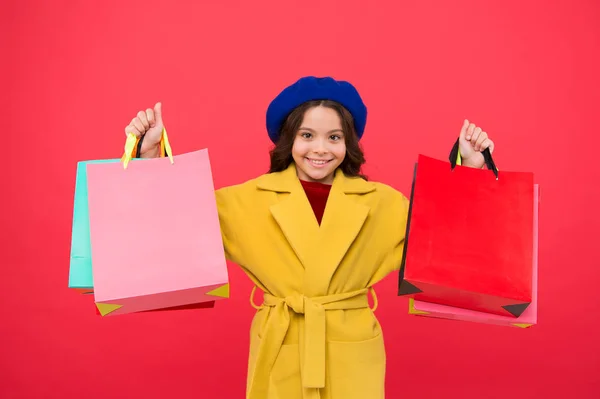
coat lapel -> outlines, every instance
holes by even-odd
[[[294,163],[283,172],[262,175],[258,180],[258,188],[282,193],[283,199],[269,208],[287,240],[305,268],[305,281],[304,294],[308,296],[326,295],[331,278],[351,244],[359,233],[368,215],[370,208],[366,205],[356,202],[353,196],[367,193],[375,189],[374,184],[357,178],[347,178],[340,170],[336,171],[335,179],[330,192],[321,225],[319,226],[311,206],[302,186],[297,177]]]
[[[333,275],[353,242],[361,230],[369,214],[370,207],[355,200],[354,195],[367,193],[374,190],[374,185],[361,179],[345,177],[343,173],[338,170],[329,195],[319,232],[317,246],[313,252],[305,278],[305,295],[314,296],[326,295]]]
[[[307,198],[300,187],[300,189],[293,190],[287,198],[271,206],[271,213],[279,225],[285,237],[290,244],[303,265],[306,267],[309,262],[311,251],[315,248],[318,232],[318,224]]]
[[[305,268],[309,261],[309,257],[316,244],[319,226],[311,206],[297,177],[293,162],[287,170],[277,173],[264,175],[259,179],[258,188],[279,192],[283,199],[270,207],[270,211],[285,237],[291,246]]]

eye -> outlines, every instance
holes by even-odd
[[[301,132],[300,134],[302,138],[308,139],[312,137],[312,134],[308,132]]]
[[[341,140],[343,138],[339,135],[334,135],[336,134],[330,136],[331,141],[332,140],[335,141]]]

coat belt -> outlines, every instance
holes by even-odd
[[[304,328],[300,328],[299,345],[301,364],[301,373],[305,396],[319,397],[318,389],[325,386],[326,321],[325,314],[326,310],[342,310],[368,308],[368,287],[357,291],[310,298],[296,293],[281,299],[265,292],[263,305],[259,307],[253,304],[258,309],[265,307],[272,308],[263,331],[261,342],[258,350],[253,377],[249,387],[249,399],[265,398],[268,390],[270,374],[282,346],[290,324],[290,311],[304,315],[305,320]],[[252,298],[256,288],[253,288]]]

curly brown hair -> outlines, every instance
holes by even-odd
[[[341,120],[342,129],[344,133],[346,149],[346,154],[343,161],[339,167],[346,176],[363,178],[365,180],[369,179],[361,173],[361,168],[365,161],[364,153],[359,143],[358,137],[355,130],[353,118],[350,112],[343,106],[337,102],[329,100],[314,100],[302,104],[293,110],[288,116],[282,126],[278,140],[274,147],[270,152],[270,168],[268,173],[279,172],[287,169],[293,161],[292,153],[292,149],[297,132],[303,121],[305,112],[311,108],[319,106],[331,108],[337,112]]]

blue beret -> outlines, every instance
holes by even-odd
[[[281,127],[289,114],[297,107],[306,102],[314,100],[330,100],[338,102],[342,105],[352,114],[357,135],[359,140],[363,135],[366,123],[367,115],[367,109],[355,87],[348,82],[342,81],[337,81],[330,77],[317,78],[319,77],[308,76],[301,78],[293,84],[284,89],[270,104],[267,110],[266,117],[266,122],[268,134],[271,140],[275,143],[278,139]]]

